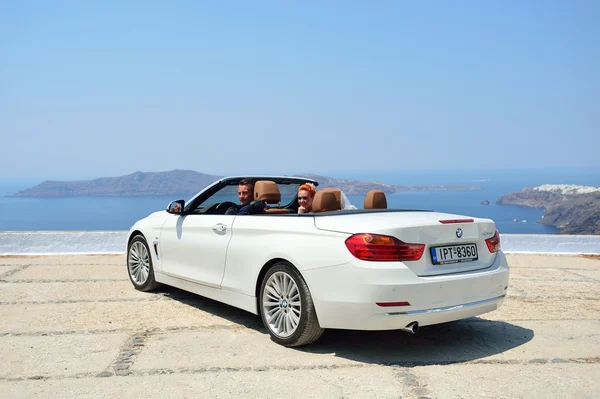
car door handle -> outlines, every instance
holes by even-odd
[[[220,232],[226,231],[227,227],[225,224],[219,223],[212,226],[213,231],[214,230]]]

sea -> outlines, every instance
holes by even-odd
[[[402,171],[338,171],[320,172],[318,174],[342,178],[368,180],[406,186],[479,186],[479,190],[411,191],[387,195],[388,208],[411,209],[425,209],[462,215],[493,219],[499,231],[506,234],[557,234],[557,229],[537,223],[543,216],[543,210],[516,206],[497,205],[496,201],[503,195],[542,184],[574,184],[600,187],[600,167],[583,168],[556,168],[540,169],[488,170]],[[0,179],[0,231],[78,231],[127,230],[138,220],[155,211],[164,209],[170,201],[181,198],[188,199],[180,196],[26,198],[6,197],[18,191],[39,184],[41,180]],[[353,205],[362,208],[364,195],[349,197]],[[481,204],[487,200],[489,205]]]

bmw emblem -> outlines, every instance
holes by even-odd
[[[463,232],[461,228],[458,228],[456,231],[456,236],[459,238],[461,238],[463,234]]]

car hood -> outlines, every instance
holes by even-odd
[[[164,210],[158,211],[152,213],[144,218],[139,220],[131,228],[131,230],[142,227],[154,227],[154,228],[162,226],[162,225],[169,214]]]

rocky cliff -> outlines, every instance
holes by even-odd
[[[406,186],[394,185],[371,181],[366,181],[328,177],[319,175],[309,174],[300,174],[296,176],[307,177],[319,183],[319,188],[332,187],[340,188],[346,195],[361,195],[365,194],[369,191],[374,189],[383,191],[388,194],[405,191],[430,191],[439,190],[479,190],[482,188],[478,186]]]
[[[545,225],[557,227],[564,234],[589,234],[600,235],[600,187],[565,185],[544,185],[538,187],[526,188],[519,192],[507,194],[496,202],[501,205],[515,205],[539,208],[543,208],[545,212],[544,216],[538,222]]]
[[[205,174],[187,170],[175,170],[166,172],[137,172],[127,175],[116,177],[107,177],[84,181],[45,181],[34,187],[18,192],[11,196],[18,197],[62,197],[85,196],[152,196],[156,195],[193,194],[217,180],[219,176]]]
[[[11,195],[15,197],[62,197],[85,196],[135,196],[176,195],[192,195],[222,177],[188,170],[174,170],[167,172],[136,172],[128,175],[117,177],[108,177],[85,181],[45,181],[38,185]],[[370,190],[377,189],[389,193],[411,190],[445,190],[468,189],[481,189],[476,186],[405,186],[391,185],[377,182],[335,178],[308,174],[300,174],[296,176],[308,177],[319,182],[319,188],[330,187],[337,187],[341,189],[348,195],[360,195],[365,194]]]

